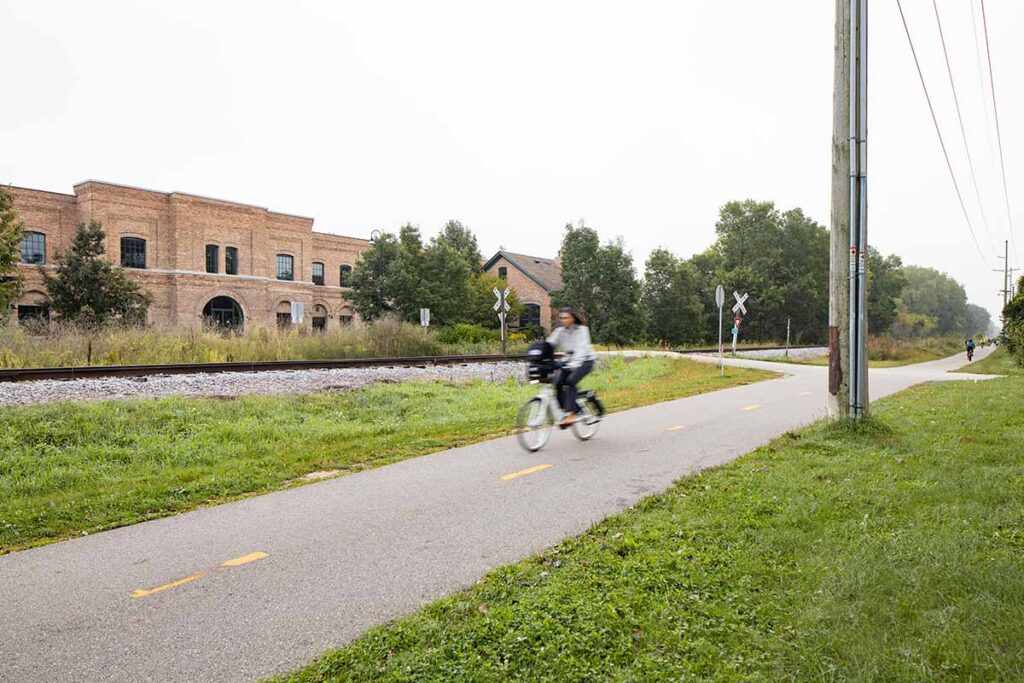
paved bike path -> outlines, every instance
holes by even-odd
[[[343,645],[367,629],[472,584],[489,570],[544,549],[668,486],[683,474],[729,461],[774,437],[825,415],[826,368],[751,361],[733,363],[789,373],[787,377],[609,415],[595,440],[580,444],[567,432],[557,432],[543,451],[528,455],[509,437],[454,449],[307,486],[239,501],[0,557],[0,681],[245,681],[300,666],[327,649]],[[964,363],[959,358],[871,373],[873,399],[920,382],[945,379],[979,379],[946,373]]]

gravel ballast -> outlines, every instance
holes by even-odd
[[[522,363],[504,362],[500,363],[472,363],[448,366],[364,368],[173,375],[159,375],[130,378],[106,378],[71,380],[45,380],[7,383],[0,384],[0,406],[30,405],[60,401],[96,401],[142,399],[170,396],[199,397],[235,397],[245,395],[284,395],[355,389],[379,383],[393,383],[417,380],[437,380],[461,383],[473,381],[503,382],[510,378],[525,382],[525,370]]]

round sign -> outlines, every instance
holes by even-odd
[[[716,291],[715,297],[716,305],[720,308],[724,307],[725,297],[725,291],[723,285],[718,285]]]

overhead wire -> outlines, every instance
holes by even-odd
[[[946,66],[960,129],[968,163],[972,182],[974,187],[981,217],[993,250],[996,248],[992,237],[992,233],[984,209],[984,204],[982,200],[968,141],[952,70],[939,12],[936,0],[932,0],[934,10]]]
[[[1020,263],[1013,227],[1013,218],[1009,199],[1003,147],[1001,139],[1001,132],[994,81],[986,12],[984,0],[980,0],[982,15],[987,60],[992,98],[993,112],[995,120],[1001,172],[1010,238],[1016,261]]]
[[[923,74],[900,0],[896,0],[904,28],[930,112],[951,179],[967,226],[978,253],[986,267],[989,267],[988,260],[980,246],[953,169]]]

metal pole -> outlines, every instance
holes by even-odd
[[[857,285],[859,240],[859,212],[860,204],[858,196],[859,185],[858,120],[859,110],[857,106],[859,81],[858,77],[859,25],[859,0],[849,0],[850,22],[848,56],[850,66],[849,75],[849,97],[847,105],[849,110],[848,146],[849,150],[849,240],[850,259],[849,264],[849,324],[848,328],[850,355],[849,371],[850,375],[848,400],[850,416],[856,418],[859,413],[859,357],[858,310],[859,294]]]
[[[868,0],[859,0],[859,8],[860,12],[858,30],[859,37],[858,66],[859,84],[858,93],[859,163],[859,258],[858,281],[858,372],[859,376],[858,395],[858,417],[867,416],[869,408],[869,376],[867,299],[868,211],[868,34],[869,27],[868,12]]]
[[[1004,240],[1004,286],[1003,290],[1004,300],[1004,310],[1006,307],[1009,300],[1008,295],[1010,287],[1009,286],[1008,257],[1008,240]]]
[[[720,374],[724,376],[724,354],[722,334],[723,311],[723,307],[719,305],[719,338]]]
[[[790,344],[791,319],[791,318],[787,316],[787,328],[786,343],[786,347],[785,356],[787,357],[789,356]]]

